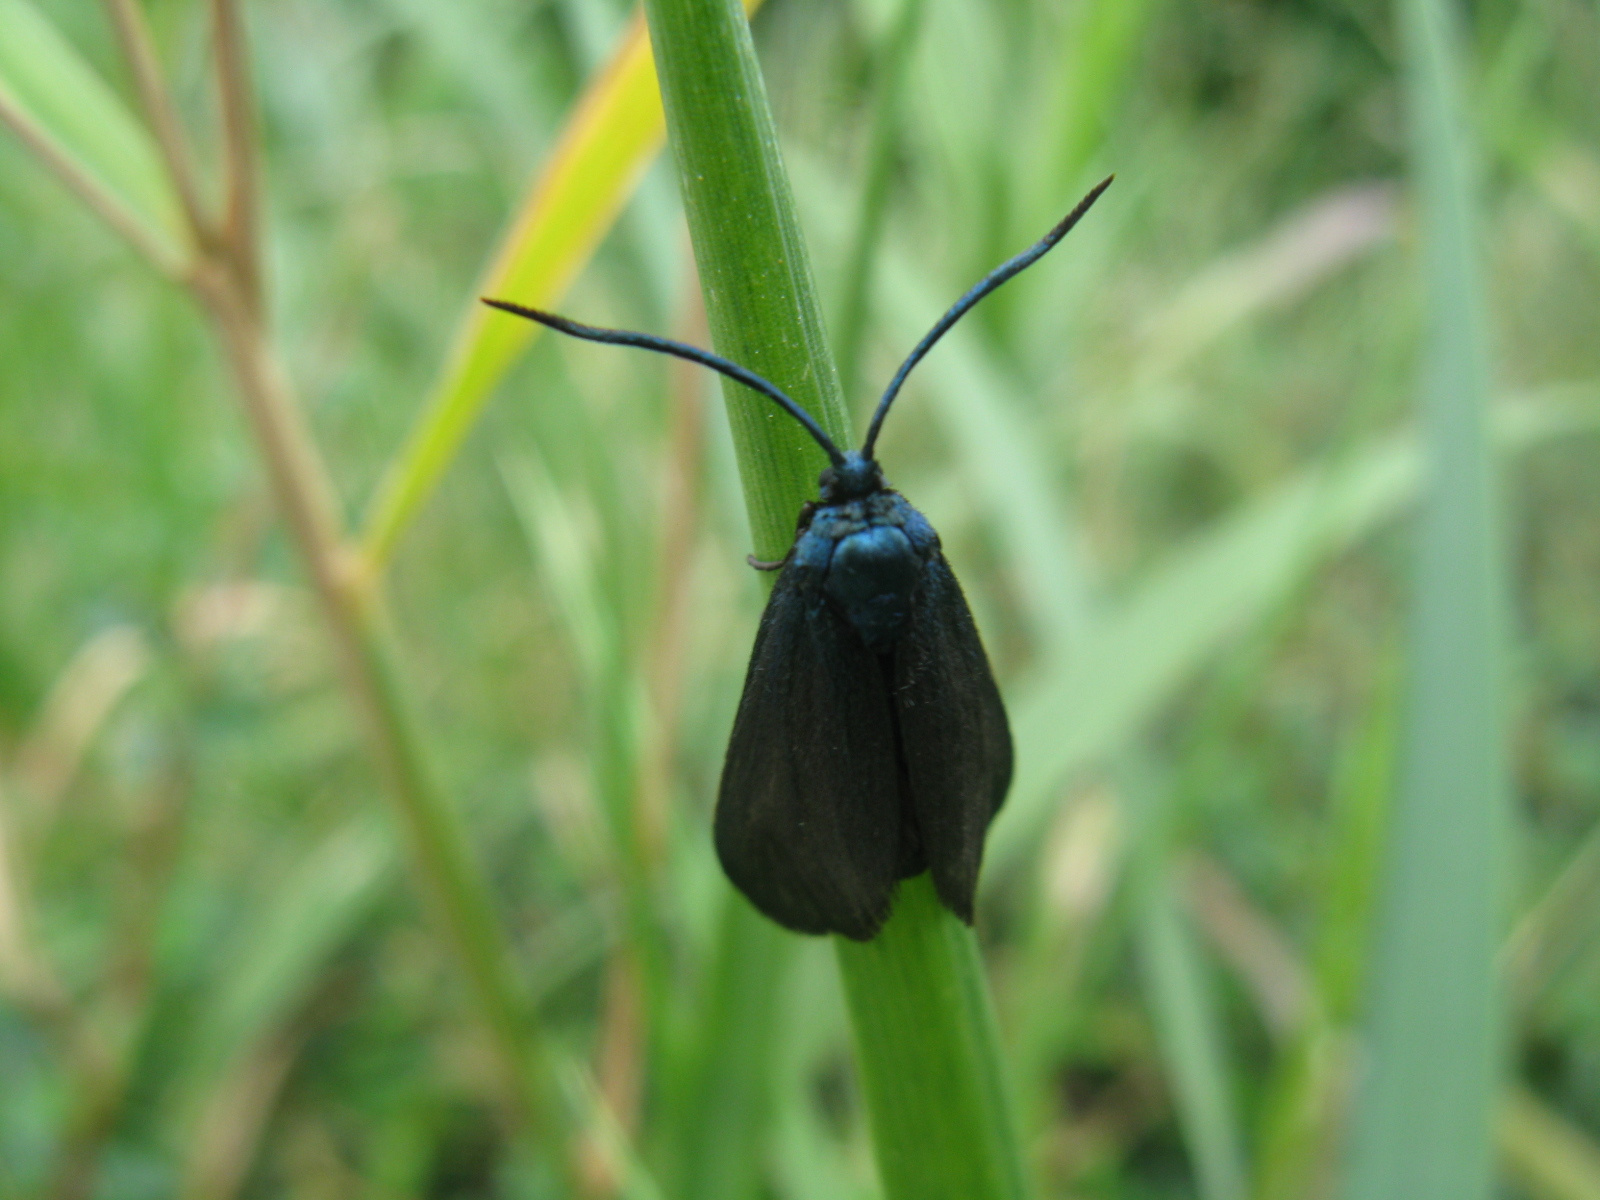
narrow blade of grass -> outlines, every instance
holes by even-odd
[[[236,955],[228,962],[202,1018],[192,1031],[187,1069],[190,1106],[198,1108],[227,1064],[275,1031],[304,1005],[331,958],[373,913],[399,863],[393,835],[375,821],[357,817],[310,851],[298,869],[288,874],[282,886],[257,905],[255,918],[236,940]]]
[[[901,93],[904,87],[907,66],[925,0],[902,0],[901,8],[883,37],[876,53],[877,90],[866,152],[866,174],[856,213],[834,327],[837,340],[837,359],[844,392],[847,397],[856,395],[861,352],[869,318],[872,281],[894,175],[895,153],[901,115]]]
[[[819,308],[743,13],[736,4],[663,2],[646,6],[714,348],[771,380],[811,411],[836,440],[849,441],[847,416],[823,338]],[[750,1194],[756,1179],[773,1072],[772,1039],[780,980],[794,946],[791,939],[730,893],[716,946],[702,1029],[681,1069],[665,1150],[677,1194],[731,1199]],[[723,383],[757,556],[781,557],[793,536],[795,513],[813,495],[823,456],[796,424],[736,384]]]
[[[1178,907],[1167,876],[1172,866],[1162,854],[1158,860],[1144,865],[1137,875],[1135,935],[1144,982],[1178,1115],[1202,1200],[1243,1200],[1248,1191],[1238,1120],[1216,1005],[1194,937]]]
[[[1495,977],[1510,829],[1502,657],[1504,585],[1488,417],[1489,374],[1472,167],[1449,5],[1443,0],[1401,0],[1413,167],[1421,204],[1430,327],[1423,388],[1423,450],[1425,466],[1409,647],[1408,702],[1369,996],[1367,1070],[1354,1115],[1346,1194],[1352,1200],[1482,1200],[1492,1192],[1493,1160],[1490,1131],[1499,1085],[1500,1002]]]
[[[1050,118],[1040,126],[1049,132],[1049,141],[1039,147],[1041,166],[1038,176],[1043,186],[1036,189],[1035,204],[1043,212],[1055,207],[1061,193],[1070,192],[1103,140],[1114,109],[1138,60],[1136,56],[1159,0],[1096,0],[1078,7],[1061,40],[1061,66]]]
[[[392,552],[395,541],[448,468],[498,382],[539,331],[539,326],[492,312],[478,302],[478,295],[501,297],[540,308],[554,305],[590,258],[663,143],[665,132],[643,19],[635,17],[613,57],[579,101],[544,169],[539,173],[510,230],[468,302],[442,372],[426,400],[419,421],[380,482],[366,520],[363,540],[370,567],[380,568]]]
[[[770,1090],[776,1053],[775,1018],[794,946],[792,937],[764,918],[730,890],[725,896],[705,994],[692,1013],[693,1028],[686,1054],[663,1085],[664,1176],[673,1195],[701,1200],[743,1200],[757,1193],[760,1148],[770,1110]]]
[[[654,0],[646,5],[661,73],[661,84],[713,341],[718,352],[771,380],[813,413],[838,444],[851,444],[849,422],[826,340],[809,264],[742,10],[711,0]],[[739,385],[723,381],[757,557],[781,559],[792,539],[796,511],[816,493],[816,477],[827,460],[800,426]]]
[[[441,374],[425,402],[418,422],[380,481],[365,522],[363,544],[369,568],[381,570],[396,541],[451,464],[494,389],[542,327],[485,309],[478,296],[494,296],[541,308],[555,305],[597,249],[663,144],[665,132],[653,60],[641,15],[631,22],[616,52],[576,105],[546,166],[537,176],[517,216],[468,303]]]

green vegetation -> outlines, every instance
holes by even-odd
[[[241,30],[234,0],[0,0],[0,1197],[874,1197],[901,1200],[983,1159],[1004,1174],[1015,1124],[1029,1193],[1042,1197],[1462,1200],[1600,1198],[1600,503],[1592,464],[1600,421],[1600,16],[1576,2],[1119,3],[1112,0],[770,0],[753,24],[777,145],[750,73],[689,99],[728,65],[683,24],[663,124],[636,17],[616,2],[255,4]],[[709,849],[709,807],[763,589],[743,555],[775,556],[818,464],[796,429],[734,395],[685,365],[532,335],[475,305],[482,291],[716,345],[815,402],[830,429],[859,428],[878,385],[949,300],[1115,170],[1118,184],[1059,251],[985,303],[914,376],[880,449],[891,478],[939,527],[996,662],[1018,737],[1018,781],[992,837],[974,940],[911,887],[880,945],[840,948],[777,931],[731,895]],[[920,1087],[910,1073],[959,1044],[977,1072]],[[764,232],[730,230],[725,207],[759,193],[774,205]],[[721,3],[653,0],[655,33],[711,12]],[[662,146],[667,123],[691,183],[682,194]],[[843,408],[824,342],[845,348]]]

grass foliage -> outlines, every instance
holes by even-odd
[[[599,346],[505,340],[473,307],[486,277],[585,319],[708,340],[681,209],[633,13],[613,1],[260,0],[246,11],[264,183],[261,246],[271,344],[327,464],[352,579],[387,589],[387,611],[347,613],[396,689],[395,722],[467,837],[418,852],[342,658],[235,396],[240,357],[176,283],[197,258],[146,95],[120,52],[109,0],[0,0],[0,383],[0,1198],[596,1196],[863,1200],[880,1194],[849,1030],[864,1010],[825,943],[788,937],[731,900],[708,844],[709,806],[761,599],[731,436],[703,373]],[[1118,184],[1053,256],[982,305],[914,376],[880,447],[889,475],[940,529],[996,663],[1017,731],[1019,779],[992,836],[977,929],[1029,1173],[1038,1196],[1129,1200],[1600,1196],[1600,504],[1592,481],[1600,409],[1600,74],[1592,4],[1149,0],[768,0],[753,28],[795,201],[858,425],[882,379],[949,300],[1115,169]],[[152,0],[137,7],[192,142],[198,201],[227,212],[241,147],[213,133],[239,114],[213,77],[212,16],[231,1]],[[459,875],[461,917],[440,920],[437,888]],[[1502,744],[1514,820],[1496,807]]]

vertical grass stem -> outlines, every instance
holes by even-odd
[[[853,444],[822,320],[747,21],[736,0],[646,0],[647,17],[715,349],[763,375],[807,407],[837,443]],[[856,1030],[857,1057],[885,1194],[891,1200],[1015,1200],[1026,1193],[1005,1097],[983,974],[971,933],[937,903],[926,877],[903,884],[896,910],[873,944],[839,943],[838,958]],[[758,557],[780,558],[792,542],[795,514],[814,495],[823,456],[798,425],[734,384],[723,384]]]

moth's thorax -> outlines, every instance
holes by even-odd
[[[881,488],[873,493],[840,503],[823,503],[814,509],[795,546],[794,567],[802,573],[802,584],[819,600],[835,604],[870,647],[879,652],[887,651],[904,631],[916,591],[924,576],[926,563],[938,547],[938,537],[924,517],[896,492]]]

